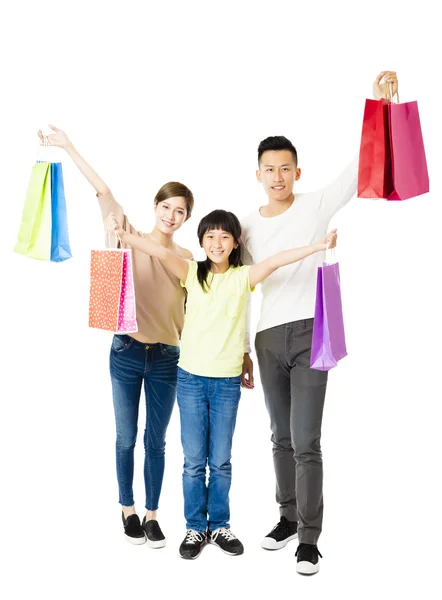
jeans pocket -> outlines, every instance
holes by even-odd
[[[178,359],[180,355],[180,347],[178,346],[169,345],[165,344],[162,344],[163,353],[172,358]]]
[[[226,378],[229,383],[233,386],[240,387],[241,383],[241,377],[239,374],[238,376]]]
[[[113,352],[119,353],[123,352],[128,349],[132,344],[135,339],[127,335],[121,335],[115,334],[113,338],[111,348]]]

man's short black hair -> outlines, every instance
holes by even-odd
[[[297,153],[296,149],[290,141],[286,137],[282,136],[270,136],[265,139],[259,144],[258,151],[258,164],[259,164],[263,153],[267,151],[274,151],[287,150],[291,152],[294,158],[295,166],[297,166]]]

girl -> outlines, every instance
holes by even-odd
[[[236,215],[222,210],[215,210],[202,219],[198,228],[199,241],[206,254],[206,261],[199,262],[181,257],[155,241],[131,234],[119,226],[117,219],[111,213],[105,227],[119,234],[124,243],[159,259],[170,272],[178,278],[188,294],[178,370],[178,403],[180,411],[182,444],[185,458],[183,477],[184,503],[187,533],[180,547],[180,556],[191,560],[197,557],[206,541],[217,545],[226,553],[236,555],[243,554],[243,545],[229,529],[229,493],[231,481],[231,448],[240,394],[240,375],[242,370],[247,299],[249,292],[278,268],[293,263],[336,244],[336,229],[315,245],[284,251],[253,266],[242,266],[240,245],[241,227]],[[206,486],[206,463],[209,468],[209,482]]]
[[[135,250],[132,255],[138,332],[130,335],[114,335],[110,355],[110,368],[117,436],[116,441],[116,460],[119,491],[119,501],[122,506],[122,517],[126,539],[135,544],[147,543],[154,548],[165,547],[166,541],[157,520],[157,512],[164,470],[165,437],[176,395],[177,366],[179,357],[179,341],[184,321],[185,292],[177,276],[163,265],[155,256],[147,256]],[[104,221],[112,213],[114,222],[134,239],[144,239],[184,261],[193,257],[190,252],[178,246],[173,239],[174,234],[191,215],[194,203],[192,192],[182,183],[170,182],[161,187],[154,200],[155,226],[149,235],[138,232],[132,227],[123,211],[104,182],[79,154],[64,132],[50,125],[54,133],[47,137],[48,145],[63,147],[95,190]],[[141,524],[135,510],[133,494],[134,449],[136,440],[139,402],[143,382],[146,402],[146,425],[144,433],[145,460],[144,469],[146,500],[146,513]],[[44,137],[40,129],[39,136],[43,143]]]

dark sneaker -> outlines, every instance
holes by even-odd
[[[196,559],[200,554],[202,549],[206,542],[206,537],[205,533],[198,532],[193,529],[188,530],[184,539],[180,546],[179,551],[181,557],[185,559]]]
[[[138,515],[134,514],[128,516],[127,519],[124,517],[124,513],[122,513],[122,517],[126,539],[131,543],[137,545],[144,544],[146,540],[145,534],[140,522]]]
[[[146,535],[146,540],[148,545],[152,548],[161,548],[166,546],[166,540],[164,535],[162,532],[157,520],[152,520],[146,521],[146,517],[143,517],[142,527]]]
[[[297,522],[287,520],[283,515],[279,522],[263,540],[261,543],[262,548],[269,550],[277,550],[286,546],[288,542],[296,538],[297,536]]]
[[[221,548],[221,550],[227,554],[232,555],[239,555],[243,554],[244,550],[243,544],[239,540],[231,531],[230,529],[224,528],[220,528],[213,531],[207,530],[207,538],[209,543],[216,545]]]
[[[298,548],[295,554],[297,557],[297,572],[301,574],[308,575],[316,574],[319,570],[319,560],[318,556],[322,557],[316,545],[301,543]]]

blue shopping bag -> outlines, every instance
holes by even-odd
[[[52,223],[51,252],[50,260],[53,262],[61,262],[72,257],[69,241],[69,235],[68,230],[66,204],[63,179],[62,167],[62,163],[51,163],[51,191]]]

